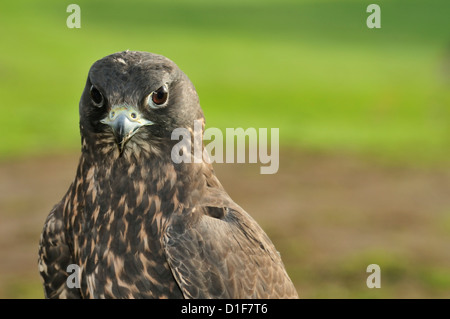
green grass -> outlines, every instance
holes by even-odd
[[[23,277],[15,276],[2,281],[6,283],[2,283],[0,291],[0,298],[15,299],[40,299],[44,298],[42,283],[39,277],[37,276],[30,277],[32,276],[21,276]]]
[[[382,11],[382,29],[371,30],[366,27],[366,5],[357,1],[233,1],[153,2],[136,0],[127,2],[115,1],[106,2],[77,1],[81,8],[81,29],[67,29],[66,24],[66,7],[71,2],[49,1],[42,3],[25,1],[3,4],[0,26],[3,49],[0,53],[1,132],[0,157],[45,153],[76,149],[79,145],[78,120],[78,103],[90,65],[96,60],[108,54],[125,49],[150,51],[166,55],[177,63],[196,85],[207,120],[207,125],[213,127],[280,127],[281,144],[315,149],[366,153],[383,158],[432,162],[447,160],[449,153],[450,83],[445,81],[445,63],[449,64],[450,23],[448,17],[449,1],[379,1]]]

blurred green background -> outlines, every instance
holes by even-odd
[[[446,197],[450,147],[450,2],[446,0],[405,0],[375,1],[381,8],[381,29],[368,29],[366,23],[368,1],[253,0],[189,1],[76,1],[81,8],[81,29],[69,29],[66,25],[68,1],[18,1],[2,2],[0,12],[0,112],[0,158],[3,195],[0,202],[2,229],[17,229],[17,233],[4,233],[0,242],[0,298],[43,297],[35,261],[39,233],[47,213],[65,191],[47,192],[39,196],[39,218],[30,219],[35,204],[11,191],[25,166],[29,167],[22,186],[47,181],[42,174],[60,172],[46,163],[60,154],[74,158],[73,168],[61,169],[68,177],[61,185],[67,188],[74,175],[80,140],[78,126],[78,103],[90,65],[107,54],[128,49],[159,53],[175,61],[196,86],[209,127],[279,127],[282,152],[279,176],[262,177],[252,168],[225,168],[265,186],[255,198],[271,189],[275,197],[292,193],[286,224],[273,225],[275,216],[247,210],[262,224],[284,257],[286,266],[303,298],[353,298],[450,297],[450,255],[439,249],[448,244],[450,228],[450,204]],[[332,240],[332,232],[359,230],[349,241],[358,242],[378,215],[399,213],[401,221],[422,220],[423,241],[436,248],[436,258],[415,253],[410,244],[419,241],[420,234],[413,229],[393,228],[386,241],[369,249],[337,251],[319,250],[327,245],[309,244],[308,229],[327,224],[328,228],[315,236]],[[362,208],[370,204],[390,185],[396,192],[405,187],[405,201],[363,217],[347,206],[356,198],[348,193],[348,202],[332,197],[351,178],[381,185],[359,201]],[[387,285],[377,290],[367,288],[365,268],[370,263],[379,263]],[[327,202],[329,206],[310,215],[302,189],[318,180],[323,184],[313,190],[318,202]],[[16,267],[10,254],[28,250],[35,255],[16,260],[33,263]],[[413,194],[431,193],[422,200],[427,206],[414,205]],[[419,185],[409,194],[410,183],[398,184],[395,176]],[[243,190],[241,201],[249,200],[246,207],[257,209]],[[25,232],[15,223],[33,220]],[[286,186],[281,195],[271,182]],[[399,252],[391,249],[395,242],[404,243]],[[322,193],[327,185],[336,185],[329,193]],[[300,175],[316,168],[318,175]],[[342,184],[334,184],[333,176],[342,178]],[[327,167],[343,172],[328,174]],[[233,195],[233,183],[230,179],[229,193]],[[378,231],[387,230],[381,221]],[[340,257],[326,259],[333,253]],[[435,251],[429,247],[420,251]]]

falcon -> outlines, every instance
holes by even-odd
[[[187,163],[175,163],[171,158],[171,151],[177,141],[171,140],[171,132],[178,127],[192,131],[194,121],[202,121],[204,130],[204,117],[194,85],[174,62],[163,56],[146,52],[124,51],[107,56],[95,62],[89,71],[87,80],[79,105],[81,141],[81,154],[75,178],[62,200],[54,206],[47,218],[40,239],[38,264],[46,298],[298,298],[297,292],[274,245],[255,220],[231,199],[215,175],[212,165],[206,161]],[[78,285],[68,285],[71,267],[77,267]]]

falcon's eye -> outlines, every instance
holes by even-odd
[[[148,96],[147,104],[152,108],[157,108],[161,107],[165,105],[168,99],[168,90],[167,85],[163,85]]]
[[[90,95],[93,102],[96,106],[101,107],[103,104],[104,99],[103,96],[99,90],[93,85],[92,85],[90,89]]]

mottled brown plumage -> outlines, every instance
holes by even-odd
[[[192,130],[194,120],[204,120],[195,89],[184,73],[170,59],[150,53],[125,51],[108,56],[93,64],[80,103],[80,127],[82,139],[82,152],[75,179],[64,197],[48,215],[41,237],[39,255],[39,269],[44,282],[45,295],[49,298],[297,298],[297,293],[272,242],[254,220],[230,198],[216,177],[210,163],[174,163],[170,156],[172,148],[178,141],[170,140],[171,133],[175,128],[182,127]],[[70,263],[80,266],[80,288],[69,288],[66,283],[68,276],[67,267]]]

